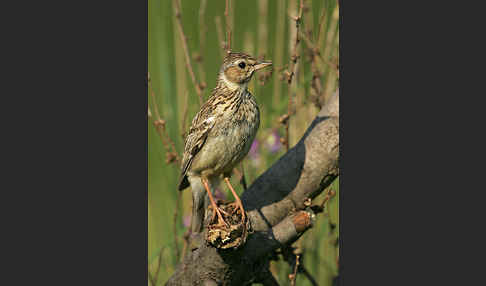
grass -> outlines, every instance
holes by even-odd
[[[298,0],[274,1],[233,1],[230,13],[232,20],[232,50],[246,52],[255,56],[263,55],[274,63],[273,74],[263,86],[258,83],[258,73],[250,84],[250,90],[256,97],[262,113],[260,129],[257,135],[258,147],[251,158],[247,157],[244,162],[248,185],[285,153],[284,147],[279,146],[279,139],[285,135],[285,128],[278,124],[278,118],[287,112],[288,96],[288,86],[278,69],[289,63],[291,51],[291,38],[289,33],[293,32],[295,23],[288,15],[295,15],[299,4]],[[188,128],[193,117],[199,109],[198,97],[185,66],[183,50],[177,29],[171,0],[149,0],[148,22],[149,40],[149,71],[158,109],[166,123],[167,132],[180,155],[183,147],[182,131]],[[149,272],[157,281],[157,285],[163,285],[173,272],[178,262],[177,253],[182,251],[183,235],[186,230],[183,220],[190,213],[191,203],[190,190],[185,190],[178,201],[179,193],[176,188],[179,171],[178,165],[166,163],[166,150],[150,119],[148,127],[148,185],[149,189],[148,224],[148,252]],[[203,1],[181,1],[183,27],[187,38],[191,57],[198,53],[202,56],[201,66],[192,58],[196,79],[207,82],[207,87],[204,91],[204,101],[215,84],[216,76],[222,60],[216,17],[221,21],[223,34],[225,30],[225,1],[208,1],[203,18],[199,19],[200,5]],[[303,251],[303,264],[320,285],[329,285],[337,272],[336,260],[338,251],[335,242],[339,233],[339,187],[337,179],[331,187],[337,194],[329,202],[324,214],[319,214],[315,227],[307,232],[297,243]],[[325,61],[318,61],[324,95],[329,96],[338,86],[337,74],[332,65],[338,59],[338,15],[336,1],[306,1],[305,5],[309,8],[304,14],[301,30],[311,29],[310,39],[316,40],[322,11],[324,15],[319,45],[319,51]],[[299,43],[299,67],[291,91],[295,113],[291,117],[289,130],[291,147],[298,141],[318,110],[311,102],[311,83],[313,75],[311,65],[306,54],[306,42]],[[272,264],[272,270],[281,285],[288,285],[288,275],[292,272],[287,263],[280,261]],[[300,273],[297,277],[297,285],[311,285],[305,276]],[[243,192],[235,175],[232,181],[238,192]],[[155,107],[148,96],[150,110],[153,115]],[[181,208],[175,220],[174,215],[178,202]],[[208,28],[206,32],[200,30],[201,23]],[[323,194],[315,202],[323,201]],[[333,230],[330,224],[337,225]]]

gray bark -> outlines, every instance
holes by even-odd
[[[251,231],[245,244],[237,250],[219,250],[202,242],[188,253],[171,278],[167,281],[166,285],[249,285],[255,282],[259,282],[265,285],[277,285],[275,281],[268,270],[269,260],[268,254],[281,247],[292,243],[298,239],[305,231],[311,227],[316,215],[303,203],[309,199],[313,199],[332,183],[339,174],[339,92],[336,92],[321,110],[308,128],[301,140],[264,173],[242,194],[241,198],[251,226]]]

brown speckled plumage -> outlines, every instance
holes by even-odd
[[[241,53],[230,53],[225,58],[218,76],[217,84],[208,100],[202,105],[200,110],[194,118],[185,141],[184,151],[182,160],[179,190],[182,190],[191,185],[193,193],[193,231],[200,232],[205,207],[210,203],[205,198],[206,191],[201,181],[201,177],[208,179],[212,188],[218,185],[222,176],[229,177],[233,168],[245,157],[249,150],[257,132],[260,120],[258,106],[253,96],[247,89],[247,85],[255,71],[271,64],[269,63],[261,63],[249,55]]]

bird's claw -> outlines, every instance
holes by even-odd
[[[239,205],[235,202],[231,203],[230,202],[229,206],[232,207],[233,211],[232,209],[231,214],[235,214],[239,207]]]
[[[221,212],[226,213],[224,214],[228,215],[228,213],[219,208],[218,208],[214,210],[212,216],[211,221],[212,223],[217,215],[218,219],[216,225],[217,226],[224,226],[228,228],[229,228],[229,224],[224,220],[221,214]]]
[[[231,214],[235,214],[239,208],[240,212],[241,210],[241,218],[243,219],[241,219],[244,223],[245,217],[245,212],[242,206],[236,202],[234,202],[229,205],[232,206],[233,210],[232,209]]]

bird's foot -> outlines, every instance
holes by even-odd
[[[234,202],[227,205],[232,209],[231,213],[232,215],[236,213],[238,209],[240,210],[241,214],[241,220],[243,224],[244,222],[246,217],[245,216],[245,211],[243,207],[240,203],[236,202]]]
[[[233,214],[236,212],[237,208],[239,208],[241,212],[241,221],[244,225],[245,221],[245,213],[241,200],[235,191],[230,182],[229,177],[226,176],[224,179],[228,187],[231,191],[236,200],[235,202],[230,204],[230,206],[234,206],[233,207],[232,215]]]
[[[224,220],[221,214],[221,212],[222,212],[226,214],[228,213],[226,212],[221,209],[217,207],[214,209],[213,207],[213,212],[211,220],[210,220],[212,224],[217,215],[217,224],[216,222],[215,226],[224,226],[228,228],[229,228],[229,224]]]
[[[230,216],[235,213],[234,212],[233,210],[231,213],[226,211],[221,208],[219,208],[220,212],[226,216]]]
[[[239,208],[238,204],[235,202],[231,203],[228,206],[232,209],[231,214],[235,214]]]
[[[215,228],[230,228],[229,224],[225,221],[224,220],[220,220],[218,219],[217,223],[212,226]]]
[[[249,221],[245,216],[244,210],[239,208],[238,203],[222,205],[219,209],[222,214],[222,219],[216,218],[217,212],[211,224],[210,222],[206,236],[206,241],[216,248],[223,249],[237,248],[244,244],[248,235],[248,230],[250,226]],[[225,214],[229,212],[229,216]]]

